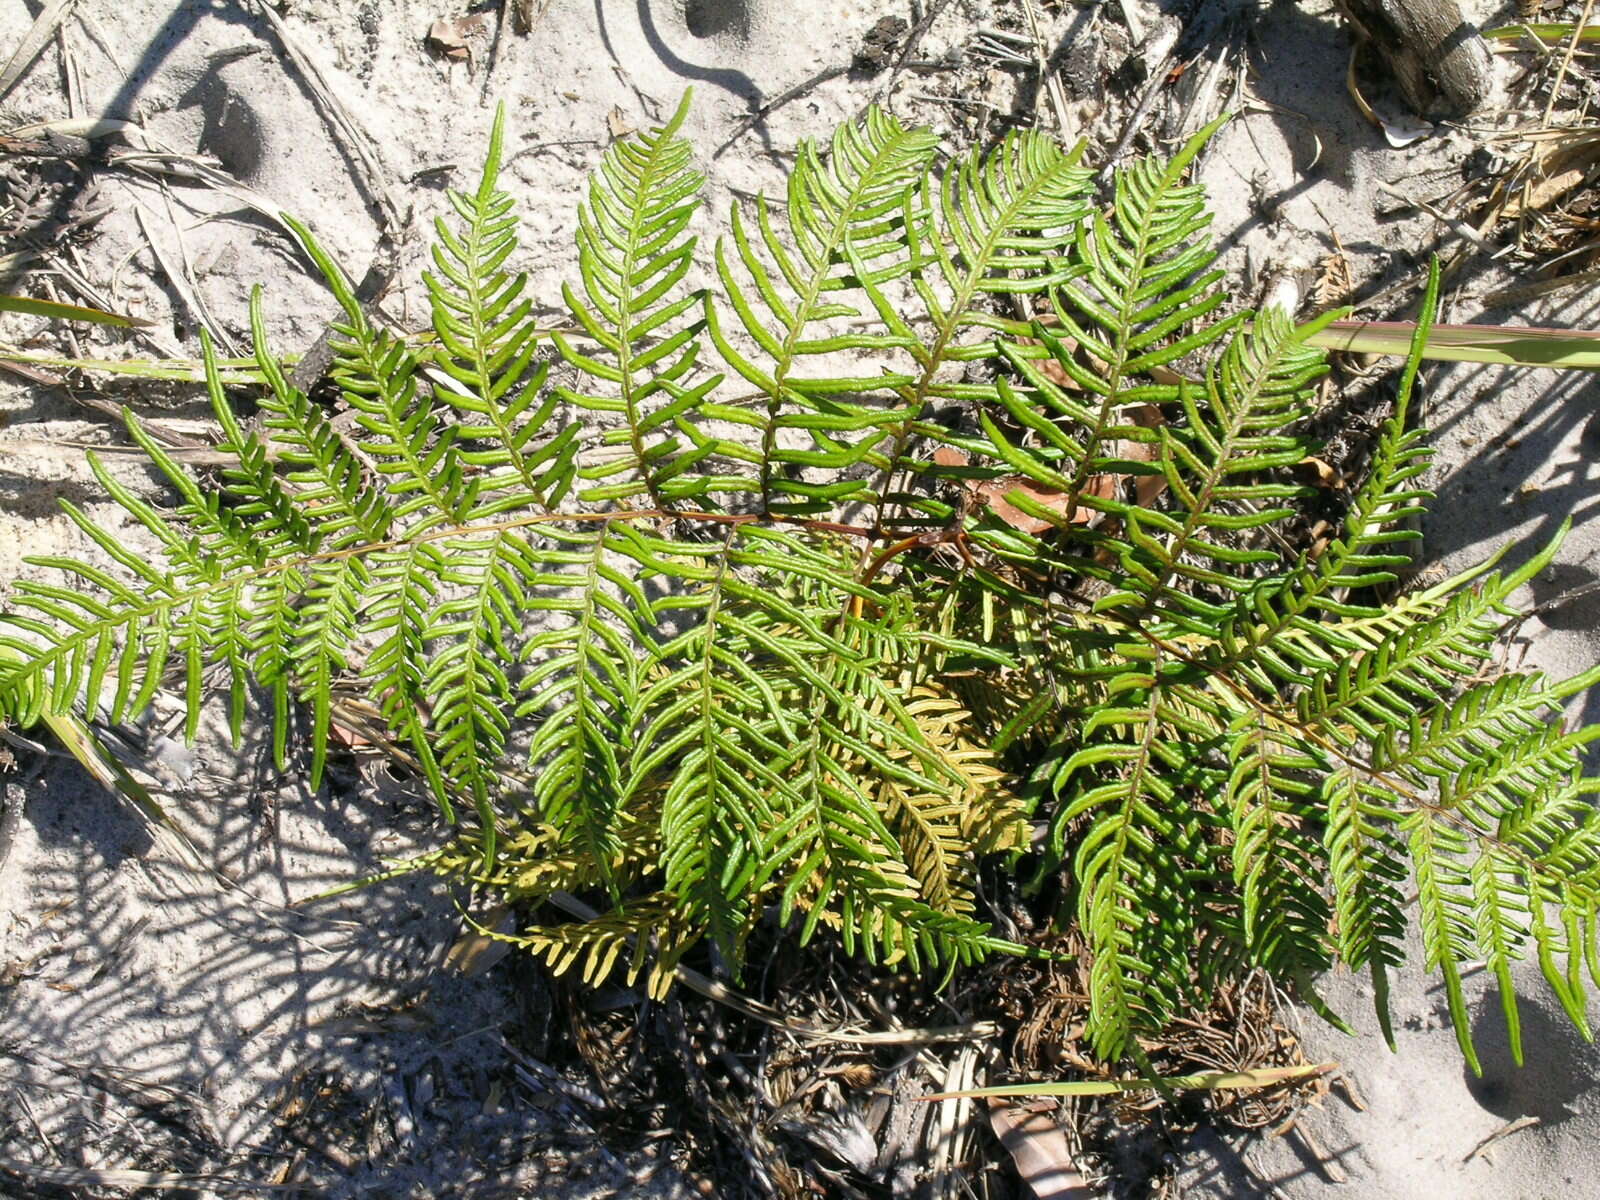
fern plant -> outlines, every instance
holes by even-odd
[[[426,277],[432,327],[421,340],[380,328],[306,228],[293,226],[344,311],[331,375],[356,422],[346,430],[286,379],[251,302],[261,421],[248,428],[233,412],[206,338],[208,388],[231,466],[196,479],[127,418],[170,494],[155,506],[90,459],[101,485],[149,534],[146,554],[66,505],[102,560],[42,559],[62,582],[19,581],[0,630],[0,704],[13,720],[138,713],[164,685],[184,693],[192,734],[213,673],[221,672],[236,736],[262,697],[285,764],[292,704],[310,709],[310,779],[320,780],[340,697],[352,682],[369,696],[457,833],[412,864],[529,902],[578,891],[604,906],[597,919],[522,929],[515,938],[555,967],[599,980],[620,963],[660,991],[685,952],[707,940],[735,976],[759,921],[833,935],[870,958],[948,968],[1009,946],[983,922],[975,881],[986,855],[1060,888],[1092,954],[1092,1049],[1113,1058],[1194,1002],[1228,972],[1256,964],[1304,984],[1337,960],[1371,973],[1386,1021],[1386,984],[1414,911],[1470,1061],[1462,966],[1481,958],[1499,982],[1516,1046],[1512,963],[1529,951],[1585,1035],[1583,967],[1595,978],[1600,834],[1578,758],[1596,730],[1566,731],[1560,709],[1598,675],[1555,681],[1494,665],[1514,590],[1551,560],[1553,545],[1506,575],[1489,565],[1427,588],[1390,594],[1426,499],[1427,448],[1409,413],[1426,321],[1341,532],[1323,547],[1291,550],[1304,489],[1288,470],[1314,450],[1305,432],[1324,358],[1281,311],[1228,315],[1201,190],[1184,179],[1209,129],[1168,160],[1130,165],[1098,203],[1080,156],[1031,131],[945,161],[933,136],[877,110],[800,153],[783,196],[737,205],[709,256],[697,242],[702,181],[680,131],[688,99],[664,126],[608,150],[579,209],[572,332],[546,335],[534,325],[511,199],[499,186],[500,119],[477,190],[453,194]]]

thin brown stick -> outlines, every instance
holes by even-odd
[[[934,0],[927,8],[923,15],[907,36],[890,70],[889,78],[876,95],[887,98],[891,95],[900,74],[910,62],[923,39],[953,0]]]

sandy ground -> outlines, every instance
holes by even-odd
[[[33,1111],[7,1110],[6,1154],[38,1163],[95,1168],[219,1161],[259,1182],[289,1171],[331,1195],[677,1195],[689,1186],[656,1156],[602,1150],[557,1086],[518,1081],[500,1037],[542,999],[516,993],[498,971],[463,980],[439,967],[460,920],[446,897],[423,882],[390,884],[308,910],[284,906],[424,843],[431,815],[419,799],[355,774],[321,797],[276,774],[258,745],[235,753],[209,728],[190,752],[169,741],[158,718],[146,732],[172,810],[209,859],[197,872],[68,765],[5,783],[10,850],[0,865],[0,1051]],[[572,264],[573,198],[612,135],[659,119],[691,85],[697,102],[688,129],[711,180],[706,213],[722,213],[732,192],[773,186],[799,137],[823,133],[884,89],[884,75],[860,70],[824,82],[710,160],[749,108],[851,58],[879,17],[917,14],[867,0],[554,1],[527,36],[490,12],[458,61],[424,46],[432,23],[464,15],[450,0],[293,0],[280,6],[282,33],[246,0],[126,0],[81,8],[0,109],[0,130],[85,115],[137,120],[152,149],[211,155],[265,207],[301,216],[359,278],[387,231],[401,244],[401,268],[385,309],[398,324],[417,323],[424,228],[444,206],[443,188],[472,182],[497,99],[509,110],[506,187],[519,197],[534,293],[554,303]],[[1486,1079],[1465,1075],[1439,994],[1411,976],[1394,995],[1402,1052],[1392,1058],[1369,1026],[1349,1040],[1306,1018],[1308,1053],[1345,1063],[1365,1111],[1337,1092],[1290,1137],[1190,1146],[1179,1178],[1183,1195],[1319,1197],[1338,1178],[1344,1195],[1371,1197],[1579,1196],[1595,1173],[1597,1063],[1532,977],[1523,1009],[1530,1065],[1511,1068],[1493,997],[1474,998]],[[1278,268],[1316,264],[1339,234],[1358,286],[1412,276],[1438,225],[1391,200],[1431,173],[1459,171],[1479,141],[1458,130],[1395,151],[1352,107],[1343,89],[1346,43],[1322,4],[1256,6],[1226,1],[1202,5],[1219,20],[1246,17],[1254,70],[1239,113],[1202,162],[1242,302],[1252,302]],[[1579,524],[1534,597],[1542,601],[1596,577],[1591,379],[1456,367],[1428,371],[1427,422],[1437,433],[1439,506],[1426,531],[1429,559],[1455,568],[1512,538],[1525,555],[1570,512]],[[332,307],[273,222],[219,190],[122,171],[95,173],[106,215],[95,238],[62,249],[112,305],[156,322],[126,353],[195,354],[201,322],[244,345],[249,286],[264,282],[274,345],[300,349],[315,338]],[[71,443],[116,440],[114,427],[54,390],[0,382],[0,581],[19,573],[23,554],[84,549],[53,503],[65,495],[115,523]],[[1012,0],[961,0],[932,23],[918,58],[967,53],[955,87],[935,73],[904,75],[892,95],[896,111],[948,131],[981,111],[1036,105],[1023,70],[986,65],[971,50],[982,29],[1018,24]],[[1158,60],[1191,5],[1136,0],[1134,25],[1085,7],[1040,5],[1049,44],[1061,48],[1066,121],[1094,138],[1114,137],[1122,116],[1074,74],[1073,39],[1100,38],[1136,59]],[[1579,600],[1526,627],[1528,660],[1567,674],[1596,661],[1595,604]],[[1468,277],[1450,300],[1449,319],[1594,325],[1586,300],[1490,310],[1482,298],[1505,281],[1489,272]],[[176,422],[200,416],[192,391],[140,386],[120,398]],[[360,128],[335,134],[307,74],[314,67]],[[1358,1021],[1371,1007],[1358,982],[1330,979],[1327,999]],[[18,43],[40,6],[0,5],[0,48]],[[131,1116],[163,1097],[189,1117],[155,1136]],[[1198,123],[1171,104],[1150,119],[1166,139]],[[7,317],[0,336],[26,343],[40,323]]]

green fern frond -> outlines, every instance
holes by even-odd
[[[1221,271],[1213,267],[1216,255],[1201,237],[1210,220],[1201,186],[1182,182],[1189,167],[1226,116],[1194,135],[1169,162],[1143,159],[1116,174],[1110,211],[1080,224],[1072,258],[1080,272],[1057,287],[1056,317],[1079,348],[1104,366],[1092,369],[1071,355],[1056,355],[1071,382],[1099,400],[1099,418],[1089,430],[1085,458],[1074,475],[1075,492],[1086,484],[1106,426],[1118,417],[1122,405],[1172,399],[1171,387],[1141,382],[1140,378],[1212,343],[1220,335],[1218,327],[1199,324],[1222,304]]]
[[[1277,523],[1294,511],[1284,503],[1305,493],[1298,485],[1270,480],[1272,473],[1301,461],[1311,450],[1306,438],[1285,432],[1310,413],[1315,383],[1326,370],[1324,355],[1308,347],[1280,309],[1270,308],[1257,316],[1249,329],[1236,332],[1218,360],[1206,373],[1203,405],[1195,388],[1179,388],[1186,421],[1158,426],[1163,477],[1175,504],[1172,514],[1128,513],[1128,536],[1134,556],[1148,563],[1149,581],[1143,571],[1132,571],[1140,617],[1175,607],[1193,613],[1191,631],[1212,629],[1219,611],[1174,584],[1180,581],[1206,589],[1235,590],[1245,587],[1237,568],[1276,558],[1272,551],[1240,549],[1238,536]]]
[[[864,460],[884,437],[885,410],[895,390],[913,382],[916,376],[900,370],[862,376],[804,374],[809,363],[845,352],[904,352],[915,340],[892,332],[828,332],[829,327],[863,315],[862,305],[844,297],[864,284],[879,288],[910,271],[905,193],[920,176],[937,143],[929,131],[908,129],[875,107],[862,120],[839,127],[825,161],[815,142],[802,142],[781,211],[763,196],[755,200],[753,232],[738,205],[732,211],[733,254],[720,239],[714,257],[723,292],[756,352],[738,348],[723,327],[715,302],[707,301],[708,332],[723,359],[761,394],[762,411],[752,413],[719,405],[706,406],[703,413],[752,428],[759,443],[751,460],[757,472],[745,485],[759,495],[762,511],[798,515],[821,512],[864,493],[865,485],[847,476],[817,483],[804,478],[809,469],[840,475]],[[885,397],[874,404],[856,393]]]
[[[1471,876],[1462,860],[1468,849],[1467,837],[1447,824],[1431,820],[1420,809],[1405,822],[1411,856],[1416,865],[1420,927],[1428,969],[1438,971],[1443,979],[1451,1020],[1464,1055],[1475,1073],[1482,1073],[1470,1036],[1470,1019],[1463,990],[1460,965],[1474,941],[1475,923],[1472,908]]]
[[[687,89],[676,111],[662,127],[612,145],[591,182],[589,200],[579,208],[578,252],[585,299],[564,285],[566,304],[598,350],[587,354],[559,332],[554,339],[564,359],[608,393],[562,388],[558,392],[590,413],[620,415],[622,426],[606,431],[601,445],[624,448],[582,471],[585,480],[622,480],[585,489],[584,498],[595,503],[646,495],[655,507],[666,509],[689,498],[704,498],[716,482],[696,472],[700,465],[727,446],[699,432],[696,415],[721,382],[720,374],[691,383],[699,355],[704,294],[682,286],[693,265],[697,239],[687,231],[698,208],[703,178],[693,169],[691,148],[677,133],[688,115],[691,94]]]
[[[434,223],[438,239],[431,252],[435,271],[423,273],[440,352],[434,356],[437,391],[459,414],[455,436],[478,444],[457,449],[462,461],[488,474],[479,490],[510,488],[516,502],[551,507],[559,503],[572,479],[579,427],[570,424],[557,436],[540,441],[557,409],[557,397],[544,394],[545,365],[534,365],[536,333],[525,273],[509,274],[505,265],[518,249],[513,198],[496,187],[501,163],[504,107],[497,109],[480,183],[475,193],[451,191],[448,199],[461,224],[458,232],[442,217]],[[509,501],[502,495],[493,507],[500,509]]]
[[[532,800],[545,821],[557,831],[564,844],[598,866],[602,880],[614,889],[613,867],[620,850],[620,830],[637,799],[625,790],[631,754],[629,724],[638,706],[642,683],[640,662],[655,653],[649,628],[655,619],[652,603],[634,576],[621,568],[651,557],[646,535],[619,523],[595,532],[549,532],[556,545],[544,553],[541,573],[529,581],[538,589],[526,605],[528,611],[550,614],[559,623],[528,638],[521,652],[528,669],[518,684],[525,694],[516,711],[519,717],[538,717],[528,749]]]
[[[441,547],[433,541],[421,541],[373,553],[370,568],[374,579],[364,609],[363,634],[373,642],[363,673],[390,728],[400,734],[415,752],[430,788],[447,821],[455,821],[451,787],[446,782],[424,727],[424,693],[428,672],[427,631],[444,567]]]
[[[1239,717],[1229,749],[1230,772],[1224,798],[1233,836],[1233,880],[1240,893],[1241,940],[1251,960],[1285,978],[1307,977],[1328,967],[1330,959],[1327,932],[1332,914],[1323,891],[1324,855],[1318,834],[1322,821],[1312,777],[1320,763],[1296,747],[1297,739],[1257,710]]]
[[[1327,738],[1347,745],[1357,739],[1376,741],[1383,730],[1400,727],[1420,705],[1430,705],[1470,679],[1481,669],[1502,626],[1515,612],[1505,604],[1510,594],[1547,565],[1560,542],[1559,537],[1522,567],[1505,578],[1493,573],[1481,583],[1450,598],[1436,617],[1409,625],[1382,638],[1371,650],[1351,656],[1312,675],[1297,701],[1300,722],[1317,726]]]
[[[702,547],[701,591],[674,603],[700,611],[700,623],[659,647],[658,656],[670,668],[637,697],[630,736],[639,747],[628,791],[671,761],[674,775],[663,800],[662,865],[668,887],[690,905],[722,952],[737,962],[750,920],[749,887],[761,865],[765,831],[773,823],[770,796],[789,786],[774,766],[795,736],[794,724],[765,673],[745,659],[753,647],[780,657],[806,652],[807,647],[772,633],[765,608],[752,603],[757,590],[738,579],[733,554],[742,530],[731,525],[721,546]]]
[[[422,694],[432,708],[433,747],[443,774],[461,779],[469,791],[480,821],[485,858],[493,859],[496,835],[491,795],[504,752],[515,694],[507,667],[515,661],[526,598],[521,581],[533,575],[538,568],[538,553],[513,529],[453,538],[441,544],[439,581],[449,587],[451,597],[434,606],[422,636],[433,648],[423,674]]]
[[[1355,970],[1368,969],[1374,982],[1376,1008],[1390,1042],[1387,971],[1404,959],[1400,944],[1406,924],[1400,887],[1409,872],[1393,828],[1397,813],[1378,796],[1373,796],[1366,781],[1357,771],[1343,769],[1326,776],[1320,799],[1325,809],[1325,839],[1333,895],[1334,937],[1342,960]]]
[[[1188,956],[1174,953],[1178,945],[1191,945],[1200,937],[1202,908],[1194,889],[1195,865],[1210,859],[1208,824],[1204,814],[1183,804],[1182,781],[1194,765],[1193,750],[1176,741],[1172,720],[1187,721],[1155,678],[1147,674],[1106,705],[1098,708],[1077,730],[1083,745],[1062,764],[1052,783],[1061,803],[1051,827],[1053,845],[1060,846],[1069,827],[1082,820],[1087,826],[1072,858],[1078,920],[1091,951],[1090,986],[1093,1011],[1087,1032],[1098,1055],[1120,1056],[1137,1028],[1154,1027],[1183,1008],[1194,989],[1195,977]]]
[[[1091,173],[1079,165],[1084,146],[1068,152],[1037,131],[1013,131],[990,153],[975,149],[940,177],[926,167],[919,187],[908,198],[913,210],[903,221],[911,262],[910,280],[929,328],[921,332],[901,310],[902,297],[876,281],[864,263],[855,263],[856,275],[888,333],[904,340],[917,369],[917,378],[900,391],[912,415],[921,418],[932,401],[987,402],[993,398],[992,386],[948,379],[948,366],[996,356],[995,331],[1023,337],[1031,325],[989,312],[995,298],[1044,293],[1072,275],[1064,254],[1088,208],[1083,199]],[[898,425],[877,490],[878,503],[925,511],[924,498],[894,487],[895,471],[926,475],[930,465],[919,458],[904,459],[917,426],[908,421]]]
[[[1217,665],[1225,670],[1256,659],[1261,667],[1294,679],[1296,668],[1276,656],[1276,646],[1288,633],[1314,642],[1330,629],[1327,618],[1369,620],[1380,615],[1379,609],[1348,603],[1347,592],[1394,582],[1396,569],[1410,561],[1398,548],[1421,535],[1409,524],[1423,514],[1433,492],[1417,483],[1432,461],[1423,430],[1410,426],[1410,401],[1438,298],[1439,279],[1436,263],[1431,269],[1421,312],[1393,410],[1380,429],[1367,479],[1357,491],[1345,518],[1343,534],[1329,545],[1315,563],[1303,563],[1287,575],[1266,578],[1238,600],[1233,617],[1226,621],[1219,640],[1227,655]]]
[[[658,790],[635,796],[629,806],[619,810],[608,832],[614,844],[610,860],[595,859],[586,846],[555,826],[523,818],[510,821],[493,862],[486,864],[477,841],[460,838],[433,853],[426,868],[442,876],[464,882],[517,902],[543,902],[558,893],[580,894],[608,886],[620,890],[636,885],[659,859],[660,794]]]
[[[314,564],[308,572],[303,606],[296,612],[290,649],[292,684],[299,693],[309,697],[313,713],[311,743],[313,756],[309,779],[314,788],[320,787],[327,752],[334,682],[348,670],[350,652],[356,636],[358,613],[370,590],[371,573],[367,563],[361,558],[350,554]]]
[[[357,423],[369,436],[362,446],[395,502],[395,521],[421,514],[412,528],[463,521],[472,506],[476,489],[469,484],[456,442],[460,427],[443,421],[442,414],[418,392],[419,360],[405,340],[370,323],[342,270],[322,249],[308,229],[286,217],[307,255],[314,261],[345,315],[345,323],[334,327],[339,337],[331,343],[335,355],[331,376],[340,387],[343,400],[357,413]]]
[[[262,309],[262,294],[259,286],[251,290],[250,315],[255,360],[269,389],[258,401],[275,455],[288,467],[283,480],[294,488],[297,509],[315,523],[323,545],[331,549],[363,542],[374,543],[386,540],[392,528],[392,517],[379,490],[372,485],[367,465],[305,394],[290,384],[270,350]],[[210,389],[213,378],[208,367],[207,382]]]

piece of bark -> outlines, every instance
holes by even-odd
[[[1408,103],[1422,115],[1430,117],[1460,117],[1472,112],[1487,99],[1491,85],[1491,56],[1476,26],[1464,18],[1456,0],[1339,0],[1346,14],[1389,64]]]

